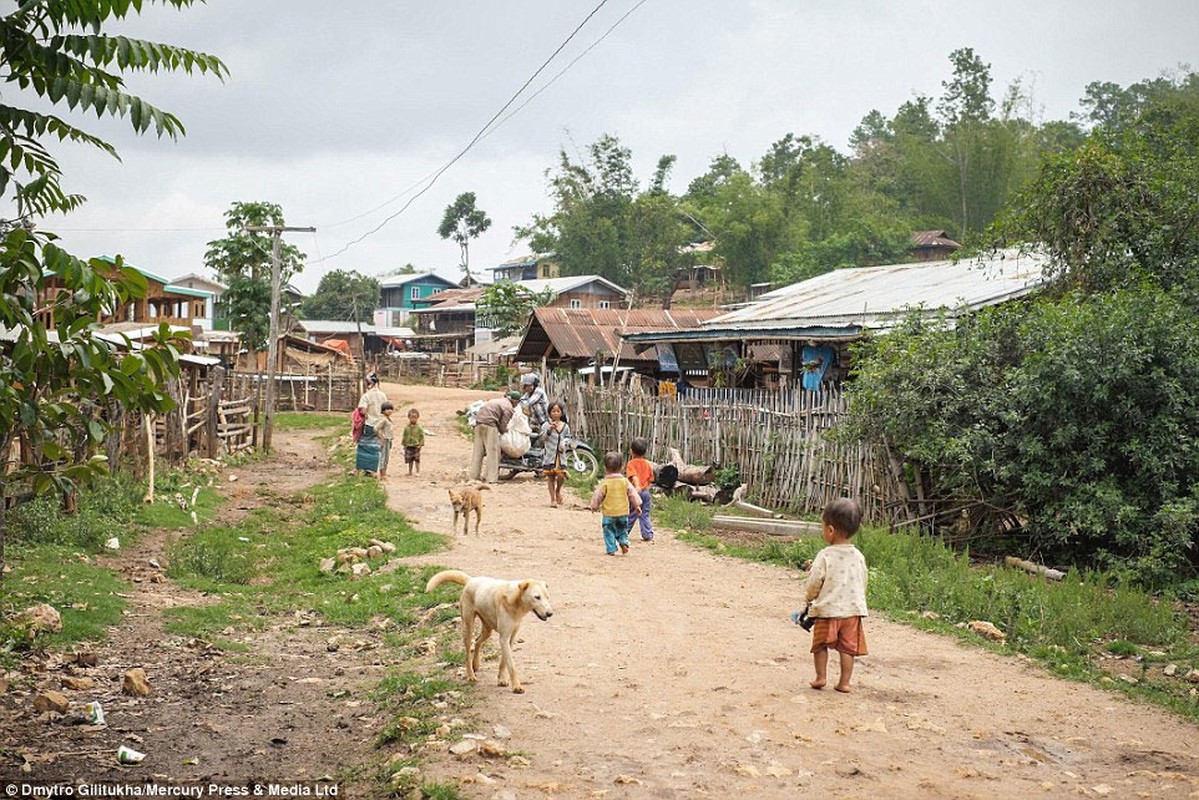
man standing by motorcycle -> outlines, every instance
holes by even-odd
[[[471,478],[476,481],[483,480],[489,483],[497,483],[499,474],[499,463],[501,456],[500,435],[506,433],[516,407],[522,397],[521,393],[514,390],[508,392],[502,397],[495,398],[484,403],[475,415],[474,442],[471,465]]]

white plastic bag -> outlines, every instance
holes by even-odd
[[[502,453],[509,458],[520,458],[527,453],[531,445],[531,430],[527,416],[522,411],[517,409],[508,425],[508,431],[500,436],[500,444]]]

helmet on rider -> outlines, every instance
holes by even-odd
[[[535,388],[539,387],[540,380],[537,373],[527,373],[521,377],[521,381],[522,387],[531,386]]]

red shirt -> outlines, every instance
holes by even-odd
[[[633,480],[638,490],[647,490],[653,481],[653,468],[649,461],[643,457],[634,457],[627,462],[626,475]]]

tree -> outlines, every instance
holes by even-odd
[[[446,209],[437,232],[442,239],[452,239],[460,246],[460,266],[467,279],[471,279],[469,264],[469,243],[471,239],[476,238],[488,229],[492,222],[485,212],[476,207],[476,197],[474,192],[463,192]]]
[[[498,338],[511,336],[521,332],[526,325],[534,309],[551,303],[557,298],[552,289],[548,288],[539,293],[534,293],[510,281],[504,280],[488,286],[476,304],[480,326],[493,328]]]
[[[0,62],[9,91],[0,107],[0,194],[17,208],[17,219],[0,221],[0,325],[7,333],[0,347],[0,473],[0,577],[3,573],[5,536],[4,513],[12,485],[25,484],[35,493],[56,489],[65,491],[106,471],[98,449],[113,428],[112,410],[164,413],[173,406],[162,385],[178,368],[178,353],[166,327],[161,325],[155,346],[121,352],[95,335],[96,320],[128,301],[146,295],[146,280],[118,257],[114,263],[76,258],[54,244],[54,234],[34,229],[35,218],[51,212],[67,213],[85,200],[63,189],[61,169],[46,147],[47,139],[85,144],[115,157],[116,151],[108,142],[42,109],[49,105],[126,118],[137,134],[154,129],[159,136],[179,137],[184,128],[176,117],[125,91],[121,72],[166,71],[228,73],[223,63],[213,56],[173,46],[106,34],[106,24],[141,9],[139,0],[75,0],[71,2],[25,2],[0,19]],[[13,465],[6,459],[18,436],[33,458]],[[37,99],[35,110],[10,104],[22,91]],[[168,0],[179,9],[191,5],[193,0]]]
[[[668,155],[660,157],[648,191],[641,192],[632,168],[632,154],[615,136],[604,134],[587,148],[584,160],[576,161],[561,149],[556,170],[547,171],[555,211],[549,216],[536,215],[530,224],[516,229],[516,238],[528,240],[534,252],[553,253],[563,275],[597,274],[639,294],[661,295],[673,286],[674,272],[684,261],[678,249],[690,241],[695,230],[680,210],[677,199],[665,188],[675,157]]]
[[[228,287],[222,298],[227,307],[232,329],[242,334],[242,343],[254,353],[266,347],[270,316],[272,258],[272,236],[265,231],[246,231],[246,227],[281,226],[285,224],[281,206],[268,202],[235,202],[225,214],[228,233],[224,238],[208,242],[204,262]],[[280,279],[282,286],[302,270],[306,256],[293,245],[282,243],[280,259]]]
[[[380,284],[376,278],[361,275],[356,271],[333,270],[322,277],[315,294],[303,300],[301,310],[306,319],[344,320],[368,323],[373,319],[373,313],[380,300]]]
[[[1199,411],[1192,388],[1199,383],[1199,226],[1199,154],[1199,98],[1182,92],[1148,102],[1135,119],[1096,128],[1082,147],[1050,158],[987,233],[994,245],[1026,244],[1048,253],[1055,285],[1038,298],[960,318],[955,327],[914,320],[858,349],[848,423],[841,433],[885,445],[926,497],[950,498],[980,526],[1019,535],[1019,544],[1047,558],[1114,569],[1157,589],[1199,566]]]
[[[68,3],[40,1],[20,3],[15,11],[0,18],[0,64],[4,64],[3,82],[55,105],[65,104],[68,109],[126,118],[139,135],[153,128],[159,137],[177,138],[185,132],[178,118],[124,91],[123,71],[211,72],[221,78],[228,71],[216,57],[178,47],[103,33],[103,24],[141,10],[142,0],[80,0]],[[0,195],[11,195],[22,219],[77,208],[85,198],[65,192],[61,185],[61,169],[44,145],[46,138],[85,144],[116,157],[116,151],[108,142],[52,114],[7,104],[13,95],[7,92],[0,108]],[[195,0],[164,0],[179,8],[192,5]]]
[[[1046,248],[1053,261],[1052,271],[1064,288],[1079,287],[1091,292],[1107,292],[1147,280],[1165,288],[1191,285],[1194,292],[1199,257],[1199,159],[1194,143],[1199,140],[1199,79],[1192,77],[1179,83],[1190,90],[1166,93],[1144,106],[1136,120],[1117,120],[1112,127],[1097,127],[1082,147],[1048,159],[1036,176],[988,232],[996,247],[1035,242]]]

